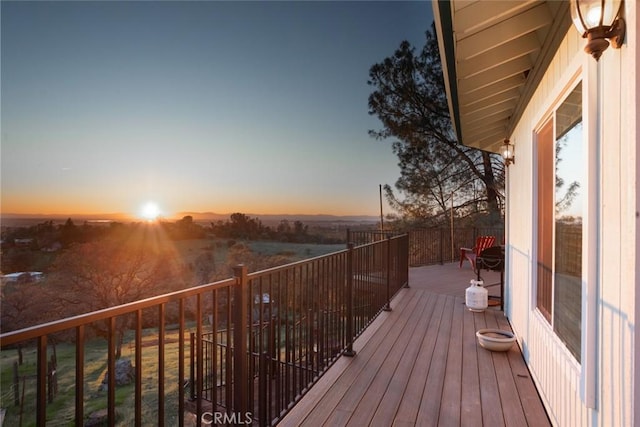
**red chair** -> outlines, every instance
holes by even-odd
[[[465,259],[469,260],[473,270],[475,271],[476,269],[475,261],[477,256],[485,249],[493,246],[495,242],[495,236],[478,236],[474,248],[460,248],[460,262],[459,267],[461,268]]]

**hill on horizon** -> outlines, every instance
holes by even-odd
[[[0,215],[0,224],[4,226],[26,226],[31,225],[35,222],[41,222],[50,220],[55,221],[65,221],[69,218],[76,222],[107,222],[111,221],[128,222],[145,221],[142,219],[129,214],[119,213],[91,214],[26,214],[4,213]],[[379,221],[379,217],[371,215],[342,215],[320,214],[261,214],[243,213],[251,218],[257,218],[262,221],[267,222],[281,221],[282,220],[308,222],[343,222],[374,223]],[[222,214],[211,212],[181,212],[169,217],[162,217],[161,220],[172,221],[178,220],[186,216],[192,216],[195,221],[224,221],[229,219],[232,213]]]

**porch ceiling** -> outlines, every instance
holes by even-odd
[[[433,2],[433,6],[450,112],[459,141],[466,145],[497,153],[504,138],[509,136],[571,23],[568,1],[517,0],[501,1],[440,0]]]

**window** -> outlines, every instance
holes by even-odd
[[[585,166],[583,150],[582,125],[582,85],[578,84],[536,134],[537,150],[537,293],[536,300],[538,309],[552,326],[555,333],[565,344],[574,357],[580,362],[581,335],[583,223],[583,204],[582,195],[586,188]]]

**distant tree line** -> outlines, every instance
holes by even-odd
[[[227,221],[212,222],[208,225],[197,224],[191,216],[185,216],[181,219],[176,221],[160,221],[159,224],[170,239],[175,240],[202,239],[210,236],[243,240],[271,240],[284,242],[329,244],[344,243],[344,238],[329,237],[321,233],[311,233],[308,226],[300,221],[291,221],[284,219],[274,228],[265,225],[257,218],[252,218],[242,213],[232,213]],[[4,227],[2,231],[3,249],[9,249],[19,247],[26,250],[41,250],[46,251],[66,248],[78,243],[87,243],[109,237],[129,234],[132,228],[140,227],[145,223],[134,223],[126,224],[119,222],[111,222],[107,224],[99,224],[87,222],[78,225],[69,217],[63,224],[55,224],[52,219],[29,227]],[[3,271],[15,269],[7,268],[7,260],[2,258]],[[23,245],[15,244],[21,240],[29,240],[29,244]]]
[[[297,220],[292,223],[284,218],[275,229],[265,225],[257,218],[252,218],[242,213],[233,213],[227,221],[219,221],[210,224],[210,230],[217,237],[247,240],[271,240],[284,242],[301,243],[317,243],[326,244],[343,243],[345,239],[340,239],[327,237],[321,234],[310,234],[308,226]]]

